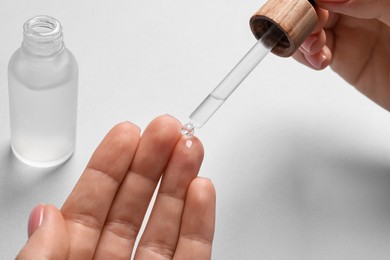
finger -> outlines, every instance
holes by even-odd
[[[175,254],[173,259],[192,259],[200,260],[211,259],[212,243],[214,234],[215,224],[216,199],[215,190],[210,180],[201,178],[195,178],[192,182],[189,188],[185,204],[181,227],[179,240]]]
[[[321,8],[320,7],[316,6],[316,10],[318,21],[316,26],[312,33],[312,34],[316,34],[320,32],[323,28],[327,22],[329,17],[329,11]]]
[[[325,34],[323,29],[328,20],[329,14],[330,13],[326,10],[316,7],[317,16],[318,18],[318,22],[313,32],[307,38],[300,47],[310,53],[317,52],[320,50],[325,42]],[[314,48],[311,47],[316,47]]]
[[[28,226],[28,237],[30,238],[33,233],[38,229],[42,222],[43,218],[44,208],[45,210],[45,205],[43,204],[39,204],[32,210],[29,217]]]
[[[316,69],[317,70],[321,70],[327,67],[331,62],[332,55],[328,47],[326,46],[324,46],[321,51],[317,53],[312,55],[304,54],[305,59],[308,61],[312,68]]]
[[[299,50],[306,54],[312,55],[317,53],[322,49],[326,42],[326,35],[324,30],[321,30],[319,33],[310,35],[300,47]]]
[[[122,184],[118,192],[109,214],[103,230],[95,256],[96,259],[129,259],[138,233],[148,206],[158,182],[181,135],[180,130],[181,124],[175,118],[167,116],[161,116],[152,121],[146,129],[141,139],[140,143],[129,172]]]
[[[140,137],[140,132],[139,128],[129,122],[119,124],[110,131],[95,151],[79,181],[61,209],[66,221],[71,240],[70,249],[70,259],[92,259],[100,234],[102,228],[117,190],[128,170],[133,157],[137,148]]]
[[[293,58],[299,62],[311,68],[318,70],[325,68],[331,61],[331,56],[325,56],[328,54],[327,50],[323,51],[324,46],[327,40],[325,32],[323,28],[329,23],[330,15],[328,11],[323,9],[316,6],[316,10],[318,18],[318,22],[316,27],[313,32],[303,43],[295,53],[294,52]],[[316,54],[317,60],[315,58],[314,60],[309,58],[309,61],[304,55],[310,55],[312,56]],[[323,60],[318,60],[319,57]]]
[[[163,258],[172,259],[177,245],[180,229],[181,219],[184,207],[186,194],[192,180],[197,176],[203,157],[203,147],[200,141],[194,137],[190,139],[183,137],[177,144],[161,181],[161,183],[153,209],[147,225],[139,243],[135,256],[139,259],[148,259]]]
[[[18,255],[16,259],[20,260],[29,259],[67,259],[69,250],[69,239],[65,222],[59,210],[53,206],[47,205],[39,205],[31,212],[29,223],[29,228],[30,238],[25,246]]]
[[[329,12],[328,18],[325,24],[324,23],[324,27],[325,31],[327,29],[333,30],[334,27],[337,23],[339,21],[340,15],[332,12]]]
[[[358,18],[369,19],[377,19],[390,26],[390,0],[384,0],[380,1],[376,0],[317,0],[316,3],[321,7],[333,12],[342,14]]]
[[[321,70],[327,67],[331,63],[332,59],[332,55],[328,47],[324,46],[322,50],[319,52],[313,55],[309,55],[305,54],[300,51],[297,51],[293,56],[297,61],[313,69],[317,70]]]

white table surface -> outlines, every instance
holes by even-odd
[[[32,207],[39,202],[51,203],[60,207],[78,179],[92,152],[108,130],[116,123],[129,120],[144,128],[157,115],[168,113],[183,121],[255,42],[248,25],[248,20],[264,1],[208,1],[89,0],[47,1],[43,0],[27,1],[0,0],[0,259],[13,259],[26,240],[27,217]],[[217,220],[212,259],[390,259],[390,114],[359,93],[330,70],[318,72],[309,69],[292,60],[268,55],[225,104],[204,127],[197,132],[205,147],[205,157],[200,175],[211,178],[217,190]],[[77,145],[75,155],[59,169],[43,170],[27,167],[16,160],[10,150],[7,74],[7,62],[14,51],[21,43],[23,22],[36,14],[49,14],[59,19],[64,28],[65,43],[77,58],[80,68]]]

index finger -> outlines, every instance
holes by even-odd
[[[103,226],[113,200],[118,189],[129,168],[138,145],[140,138],[140,129],[136,126],[130,123],[126,122],[117,125],[109,132],[95,151],[86,168],[72,192],[64,204],[61,210],[66,222],[70,237],[70,259],[92,259]]]

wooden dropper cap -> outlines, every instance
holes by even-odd
[[[283,57],[288,57],[292,55],[312,32],[316,26],[318,20],[316,12],[311,2],[314,1],[304,0],[269,0],[250,18],[250,26],[253,33],[258,40],[274,23],[285,35],[273,49],[272,52],[277,55]]]

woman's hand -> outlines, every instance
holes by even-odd
[[[197,177],[203,157],[203,146],[197,138],[185,139],[180,132],[181,123],[169,116],[161,116],[150,123],[141,138],[139,128],[131,123],[121,123],[114,127],[107,135],[94,153],[80,179],[60,211],[53,206],[47,205],[39,205],[31,212],[29,224],[29,240],[16,259],[129,259],[134,249],[136,259],[210,259],[215,222],[215,192],[210,180]],[[135,248],[135,242],[138,235],[151,198],[161,177],[161,181],[154,206],[137,248]]]
[[[338,74],[368,97],[386,109],[390,111],[390,0],[316,0],[319,23],[312,35],[307,38],[300,48],[294,55],[295,59],[306,65],[315,69],[322,69],[330,65]]]

